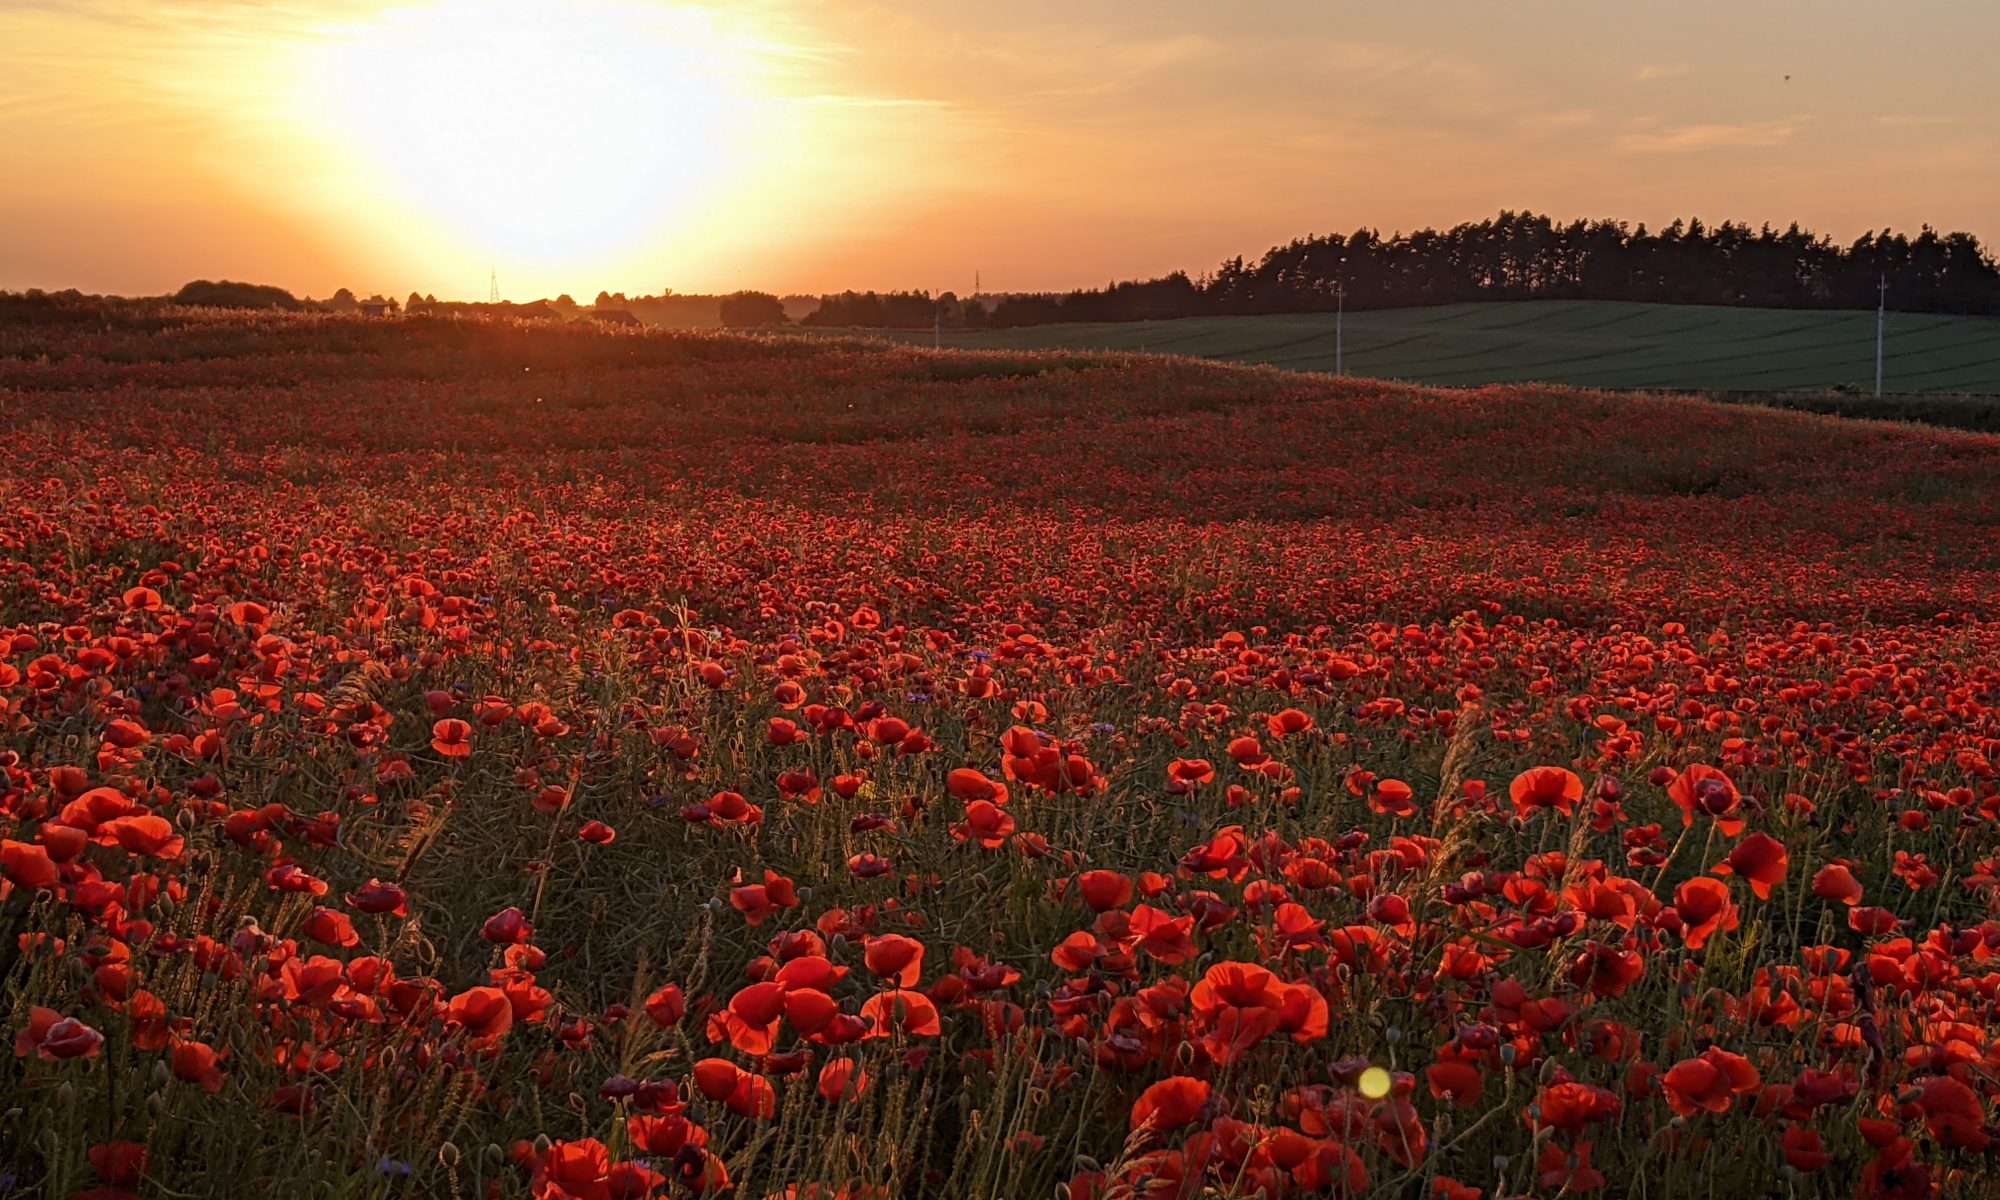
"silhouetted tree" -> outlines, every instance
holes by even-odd
[[[740,291],[723,297],[720,302],[720,319],[723,326],[731,328],[755,328],[786,325],[789,321],[782,302],[774,295],[753,291]]]
[[[1794,224],[1783,229],[1677,219],[1659,230],[1602,220],[1557,224],[1546,216],[1507,210],[1487,221],[1384,237],[1376,230],[1304,238],[1271,249],[1256,263],[1235,256],[1197,280],[1182,273],[1061,294],[1001,296],[983,318],[990,327],[1085,321],[1126,321],[1188,316],[1331,311],[1344,284],[1347,308],[1366,309],[1525,299],[1605,300],[1793,308],[1873,308],[1878,278],[1888,276],[1893,306],[1902,311],[2000,314],[2000,267],[1973,235],[1923,229],[1914,239],[1885,229],[1843,248]],[[922,326],[930,319],[920,304],[898,307],[895,296],[848,293],[826,299],[809,324]]]
[[[298,310],[306,306],[286,290],[273,286],[227,281],[195,280],[183,286],[172,298],[176,303],[200,307]]]

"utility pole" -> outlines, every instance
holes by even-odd
[[[934,301],[934,350],[941,350],[942,308],[941,295]]]
[[[500,300],[500,293],[497,282],[497,265],[491,269],[489,295],[489,302],[497,304]]]
[[[1337,285],[1336,346],[1336,377],[1344,376],[1344,282]]]
[[[1885,333],[1886,329],[1886,294],[1887,290],[1886,273],[1883,273],[1878,288],[1878,312],[1876,350],[1874,395],[1879,400],[1883,394]]]

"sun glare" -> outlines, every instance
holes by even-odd
[[[497,260],[541,270],[570,269],[612,258],[686,225],[741,179],[758,110],[756,62],[744,43],[727,35],[701,10],[594,0],[451,0],[387,11],[324,40],[303,76],[310,114],[332,144],[395,202]]]

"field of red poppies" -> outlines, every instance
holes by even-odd
[[[0,1020],[0,1196],[1028,1198],[1995,1195],[2000,1156],[2000,439],[1683,401],[1513,389],[1432,392],[1148,358],[993,355],[448,321],[130,314],[0,329]]]

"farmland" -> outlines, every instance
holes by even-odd
[[[1451,391],[1135,355],[939,354],[909,347],[448,320],[176,314],[0,330],[0,1020],[0,1171],[16,1196],[921,1197],[1475,1197],[1993,1194],[2000,988],[2000,438],[1680,399],[1504,387]],[[1390,322],[1439,316],[1357,315],[1357,366],[1395,364]]]
[[[1346,315],[1346,370],[1353,375],[1446,386],[1539,382],[1599,388],[1746,391],[1873,389],[1875,314],[1870,312],[1777,310],[1609,302],[1531,301],[1356,312]],[[1146,351],[1326,372],[1334,367],[1333,314],[1310,313],[1097,324],[1063,324],[945,334],[949,346],[989,349]],[[1889,392],[2000,393],[2000,318],[1891,313],[1884,385]],[[928,346],[927,330],[883,334]]]

